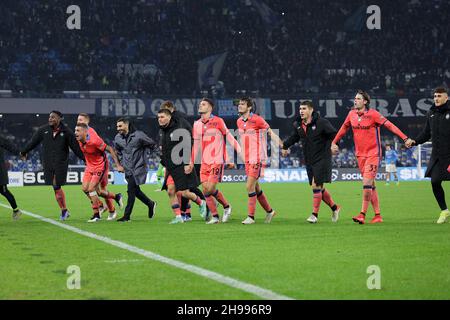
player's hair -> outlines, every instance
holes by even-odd
[[[247,105],[251,107],[251,112],[259,115],[259,113],[255,111],[257,111],[256,104],[253,99],[252,99],[249,97],[243,97],[238,100],[240,101],[245,101]]]
[[[253,100],[249,97],[242,97],[238,100],[243,101],[245,101],[248,107],[252,107],[253,110],[254,105]]]
[[[246,104],[247,102],[247,107],[251,107],[250,112],[256,113],[256,105],[252,98],[248,97],[243,97],[238,99],[240,100],[238,101],[245,101]]]
[[[434,91],[434,93],[443,93],[448,94],[448,90],[444,87],[437,87]]]
[[[116,122],[116,123],[121,122],[122,122],[128,125],[128,128],[129,132],[133,132],[137,130],[134,125],[132,121],[131,122],[130,118],[126,117],[123,117],[119,118]]]
[[[164,101],[160,106],[160,109],[166,109],[170,111],[171,112],[175,111],[175,107],[172,101],[166,100],[168,101]]]
[[[311,101],[307,100],[309,101],[304,101],[300,103],[300,107],[301,105],[305,105],[310,109],[314,109],[314,105],[313,105],[312,101]]]
[[[75,126],[83,128],[87,130],[89,128],[87,124],[83,123],[77,123],[77,125]]]
[[[59,118],[63,119],[63,116],[61,112],[56,110],[52,110],[50,113],[50,114],[53,113],[59,116]]]
[[[120,117],[122,118],[119,118],[116,122],[116,123],[121,122],[125,122],[123,123],[129,124],[130,122],[128,118]]]
[[[158,114],[165,114],[169,116],[172,116],[172,113],[167,109],[160,109],[158,112]]]
[[[367,101],[366,107],[369,108],[370,106],[370,95],[365,91],[361,89],[358,89],[357,92],[357,94],[361,94],[363,97],[363,99]]]
[[[214,110],[215,105],[212,99],[210,99],[206,97],[205,97],[201,99],[201,101],[205,101],[209,103],[212,107]]]
[[[90,120],[90,116],[86,113],[79,113],[78,116],[81,116],[85,118],[89,121]]]

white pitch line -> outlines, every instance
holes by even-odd
[[[294,300],[294,299],[254,285],[240,281],[224,275],[199,267],[166,257],[160,255],[128,244],[120,241],[115,240],[65,224],[59,222],[27,211],[21,210],[23,214],[30,216],[37,219],[90,238],[95,239],[119,248],[141,255],[149,259],[169,265],[226,285],[255,295],[261,298],[269,300]],[[10,209],[12,207],[0,203],[0,206]]]
[[[116,259],[112,260],[106,260],[103,262],[108,263],[114,264],[119,263],[128,263],[141,262],[146,261],[143,259]]]

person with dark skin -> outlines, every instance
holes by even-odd
[[[68,168],[69,152],[69,147],[80,159],[85,160],[84,156],[76,140],[73,132],[63,122],[63,117],[60,111],[54,110],[49,115],[48,124],[41,126],[32,137],[30,141],[21,152],[22,159],[25,160],[28,153],[40,144],[43,146],[43,157],[44,177],[46,185],[52,185],[55,193],[56,200],[61,210],[60,220],[65,221],[70,215],[66,205],[65,194],[62,187],[66,182]]]

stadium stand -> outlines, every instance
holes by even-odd
[[[376,2],[383,10],[383,33],[372,32],[365,27],[365,8],[359,1],[353,0],[338,4],[327,1],[302,1],[274,0],[261,9],[263,2],[243,0],[212,0],[190,1],[181,0],[101,1],[86,1],[90,10],[84,10],[82,30],[75,32],[60,32],[67,19],[66,7],[56,0],[42,1],[18,0],[5,2],[0,9],[1,18],[0,65],[0,89],[10,90],[19,95],[61,94],[63,90],[121,90],[143,94],[193,94],[205,89],[198,86],[197,62],[211,55],[228,52],[221,77],[222,91],[234,94],[238,91],[256,91],[262,94],[279,94],[301,92],[342,92],[362,87],[368,90],[387,92],[398,95],[427,90],[437,85],[449,83],[449,31],[446,14],[434,15],[434,9],[449,12],[449,2],[445,0],[406,0],[401,11],[388,0]],[[425,22],[420,25],[413,22],[419,19]],[[300,16],[291,12],[303,12]]]

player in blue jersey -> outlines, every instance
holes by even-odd
[[[396,163],[398,160],[398,154],[396,150],[391,148],[391,145],[387,144],[386,147],[385,154],[386,174],[386,185],[389,185],[391,174],[393,174],[395,180],[397,181],[396,184],[399,185],[399,181],[397,173]]]

